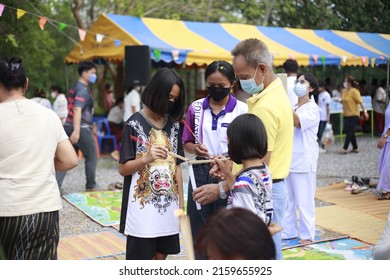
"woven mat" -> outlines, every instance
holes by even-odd
[[[120,214],[122,195],[122,191],[99,191],[95,192],[83,192],[68,194],[63,196],[67,201],[79,209],[85,214],[93,220],[103,226],[114,226],[119,224]]]
[[[372,260],[372,244],[365,243],[359,240],[348,238],[344,238],[335,240],[308,245],[300,247],[292,248],[282,251],[284,261],[285,260]]]
[[[317,189],[316,198],[328,202],[335,204],[335,205],[316,208],[316,224],[330,230],[339,232],[364,241],[375,244],[381,236],[385,226],[390,207],[390,200],[379,201],[371,192],[367,191],[360,194],[354,195],[344,190],[345,184],[337,184],[326,187]]]
[[[72,260],[95,259],[124,259],[126,247],[126,238],[121,234],[108,231],[85,235],[80,235],[62,238],[60,240],[58,248],[58,258],[61,260]]]

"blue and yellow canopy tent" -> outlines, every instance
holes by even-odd
[[[125,45],[149,45],[151,52],[151,58],[154,63],[172,63],[180,65],[203,67],[215,60],[224,60],[231,61],[230,52],[239,41],[248,38],[258,38],[267,44],[274,57],[274,66],[281,66],[286,59],[293,58],[302,66],[338,65],[343,66],[373,66],[389,64],[390,52],[390,34],[367,33],[351,32],[331,30],[316,30],[259,26],[229,23],[208,23],[133,17],[124,15],[108,14],[103,13],[88,31],[85,39],[77,44],[64,60],[68,63],[76,63],[82,60],[103,59],[115,62],[123,61],[125,54]]]

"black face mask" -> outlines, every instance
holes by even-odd
[[[174,111],[175,110],[176,102],[172,101],[169,101],[168,106],[167,113],[168,115],[172,115],[172,114]]]
[[[213,100],[217,102],[218,102],[224,99],[230,92],[230,88],[216,87],[207,87],[208,91],[208,93]]]

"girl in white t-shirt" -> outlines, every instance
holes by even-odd
[[[319,153],[319,147],[317,141],[317,132],[320,119],[318,107],[314,100],[310,98],[310,94],[318,88],[318,79],[311,73],[299,74],[294,90],[298,98],[298,102],[294,108],[293,114],[294,122],[293,155],[290,168],[290,172],[286,180],[289,195],[288,202],[288,207],[282,225],[283,229],[282,234],[282,239],[290,239],[299,237],[302,244],[306,244],[314,241],[315,235],[315,203],[314,199],[316,187],[316,172]],[[298,222],[297,209],[299,214],[299,224]]]

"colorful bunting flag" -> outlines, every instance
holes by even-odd
[[[24,16],[24,15],[26,12],[26,11],[19,9],[17,9],[17,19],[19,19]]]
[[[375,64],[375,58],[371,58],[371,67],[374,68]]]
[[[362,62],[363,66],[366,66],[367,58],[365,57],[361,57]]]
[[[47,22],[47,19],[45,17],[41,16],[40,17],[39,21],[39,25],[42,31],[43,29],[44,31],[44,27]]]
[[[325,56],[321,56],[321,61],[322,65],[325,65]]]
[[[158,61],[161,55],[161,50],[155,49],[153,50],[153,54],[154,56],[156,61]]]
[[[86,31],[82,29],[78,29],[79,36],[81,41],[84,41],[86,35]]]
[[[313,55],[313,59],[315,64],[317,64],[318,59],[318,55]]]
[[[172,55],[172,56],[175,61],[178,60],[180,52],[179,50],[173,50],[171,51]]]
[[[60,31],[64,30],[69,26],[65,23],[60,22],[58,26],[58,30]]]
[[[121,45],[121,41],[117,39],[114,40],[114,45],[118,47]]]
[[[2,4],[0,4],[0,15],[1,17],[4,10],[4,7],[6,7]]]
[[[101,34],[96,34],[96,41],[99,43],[101,43],[103,39],[105,36]]]
[[[289,55],[290,59],[294,59],[294,56],[295,55],[291,54]]]
[[[344,64],[347,60],[347,57],[346,56],[342,56],[342,61]]]

